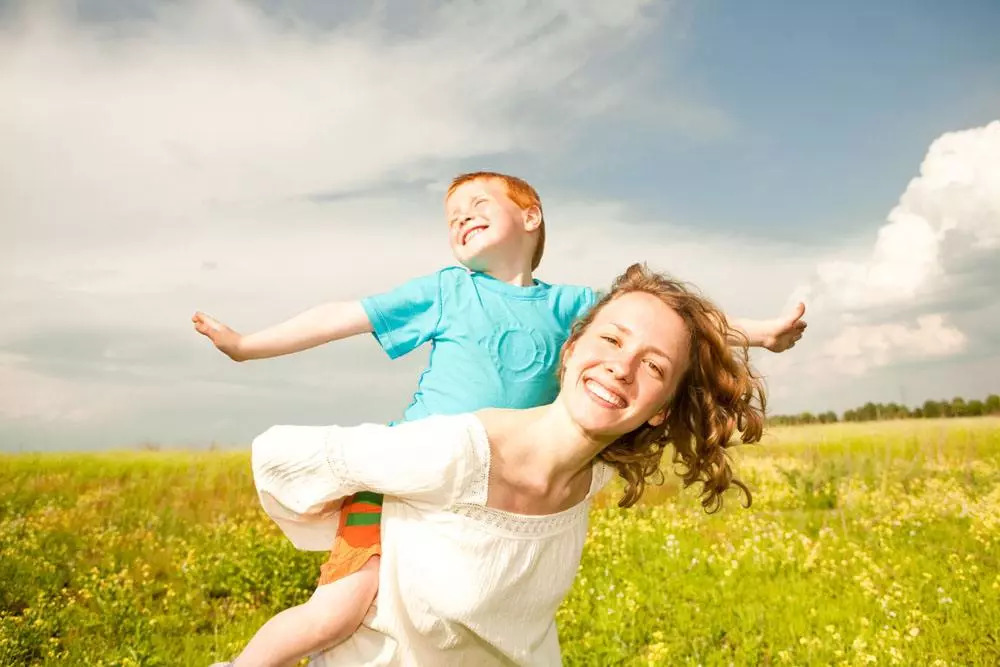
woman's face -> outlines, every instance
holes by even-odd
[[[659,298],[645,292],[631,292],[615,298],[596,313],[591,323],[567,351],[559,400],[563,401],[571,416],[592,438],[612,441],[646,423],[657,425],[665,419],[667,406],[688,367],[690,336],[687,326],[678,314]]]

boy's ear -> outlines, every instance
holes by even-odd
[[[536,230],[542,225],[542,214],[540,209],[537,205],[533,205],[524,210],[524,227],[526,231],[531,232]]]

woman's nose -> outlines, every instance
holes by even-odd
[[[621,357],[617,357],[608,360],[605,365],[606,369],[617,379],[626,383],[631,382],[632,376],[631,364],[625,359]]]

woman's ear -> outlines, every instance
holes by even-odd
[[[669,407],[665,407],[658,412],[649,419],[647,423],[651,426],[656,427],[662,425],[666,420],[669,415]]]
[[[565,363],[571,354],[575,343],[575,339],[573,340],[568,339],[562,344],[560,351],[558,369],[558,374],[560,382],[562,381],[565,371]]]

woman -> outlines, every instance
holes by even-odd
[[[648,482],[657,478],[663,449],[670,443],[685,484],[703,482],[703,506],[714,512],[730,484],[747,488],[733,478],[725,450],[734,431],[741,430],[744,443],[760,440],[764,392],[749,366],[745,350],[735,357],[726,342],[730,329],[718,308],[676,283],[635,264],[617,279],[611,291],[573,330],[563,349],[560,394],[552,405],[526,410],[487,410],[472,414],[433,417],[392,427],[367,425],[350,428],[278,426],[258,437],[253,444],[253,471],[263,506],[299,548],[326,550],[338,523],[337,507],[342,498],[366,489],[386,494],[382,523],[383,547],[378,599],[355,635],[315,659],[321,665],[412,665],[561,664],[554,615],[573,582],[585,540],[589,502],[617,470],[626,482],[621,507],[636,503]]]

